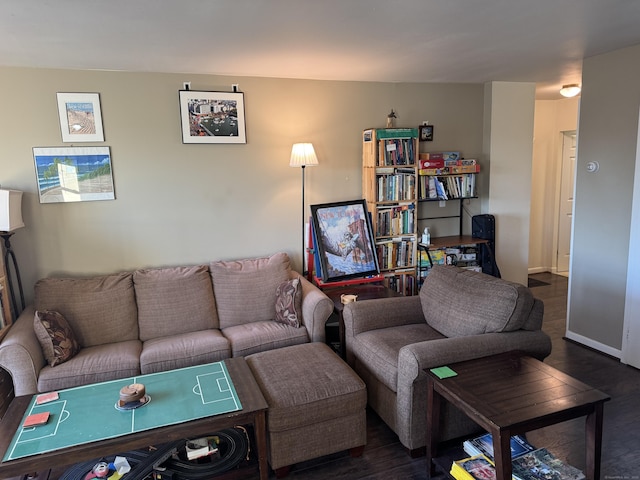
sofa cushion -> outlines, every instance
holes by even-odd
[[[132,377],[140,374],[139,361],[142,345],[139,340],[130,340],[132,341],[119,342],[106,345],[100,345],[81,349],[79,353],[71,359],[64,363],[55,367],[45,366],[40,372],[38,379],[38,392],[44,392],[124,378]],[[115,398],[117,399],[117,390]]]
[[[219,361],[231,357],[228,339],[224,338],[219,330],[204,330],[152,339],[144,342],[140,359],[141,374],[145,374],[192,366]]]
[[[219,328],[215,302],[209,268],[205,265],[200,266],[176,267],[138,270],[133,273],[133,277],[138,309],[139,338],[144,342],[150,339],[215,328]]]
[[[59,312],[44,310],[46,311],[36,311],[34,317],[34,330],[43,351],[44,356],[51,367],[61,364],[70,359],[79,352],[80,347],[71,328],[63,316]]]
[[[527,287],[482,273],[461,269],[453,266],[435,265],[428,275],[420,291],[420,298],[424,315],[428,324],[447,337],[455,337],[487,333],[513,331],[522,328],[532,309],[535,298]]]
[[[299,278],[293,278],[282,283],[277,287],[276,294],[276,304],[275,321],[297,328],[301,327],[302,309],[302,290]]]
[[[445,337],[440,333],[425,323],[420,324],[411,324],[371,330],[360,334],[351,340],[350,346],[359,362],[365,364],[375,377],[393,392],[397,392],[398,368],[398,358],[400,350],[406,345]]]
[[[138,339],[137,310],[131,272],[121,274],[84,278],[60,278],[52,277],[39,280],[35,286],[35,310],[53,310],[63,315],[72,329],[81,347],[87,347]]]
[[[238,325],[226,328],[222,330],[223,335],[230,341],[232,357],[245,356],[254,353],[283,347],[297,344],[308,343],[310,340],[306,329],[293,327],[269,320],[270,321],[252,322],[242,325]]]
[[[251,322],[266,321],[272,321],[275,317],[276,289],[283,282],[287,280],[290,267],[290,262],[286,253],[278,253],[269,257],[232,261],[222,261],[212,262],[210,266],[220,325],[222,329]]]

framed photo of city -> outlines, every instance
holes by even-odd
[[[364,199],[315,205],[310,205],[313,225],[314,249],[316,257],[316,276],[324,282],[338,281],[356,278],[362,278],[379,274],[379,268],[374,246],[374,240],[370,217]]]
[[[104,141],[104,136],[99,97],[99,93],[57,93],[58,110],[62,137],[62,141],[74,143],[81,142],[100,142]]]
[[[231,92],[222,92],[179,90],[182,136],[183,143],[228,144],[242,144],[246,143],[244,104],[243,93]]]
[[[40,203],[58,203],[105,200],[111,200],[115,199],[110,147],[34,147],[33,152],[36,171],[39,199]]]

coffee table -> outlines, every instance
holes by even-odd
[[[132,411],[139,412],[136,422],[146,417],[163,417],[158,426],[146,425],[142,429],[132,428],[130,432],[60,448],[18,458],[14,458],[12,453],[16,444],[12,442],[14,435],[21,427],[21,423],[27,409],[32,408],[32,396],[17,397],[13,400],[0,424],[0,454],[8,459],[0,463],[0,479],[61,466],[177,440],[207,435],[222,429],[245,424],[253,424],[255,433],[260,475],[261,480],[266,480],[268,475],[266,441],[266,412],[268,405],[243,357],[224,360],[224,365],[233,384],[242,409],[216,415],[199,412],[193,413],[193,420],[182,420],[165,416],[166,399],[170,398],[173,409],[182,415],[184,409],[198,408],[187,397],[207,397],[203,381],[198,387],[176,388],[175,374],[178,370],[136,377],[136,381],[150,385],[147,391],[151,398],[149,404]],[[85,407],[79,404],[77,390],[82,390],[82,396],[94,387],[70,390],[60,391],[60,400],[67,399],[62,422],[53,422],[57,428],[55,435],[62,435],[64,429],[74,431],[73,423],[65,417],[71,417]],[[119,423],[118,415],[129,418],[131,412],[119,412],[114,408],[118,398],[119,387],[106,401],[113,405],[112,423]],[[100,394],[90,401],[96,404],[105,403],[103,386],[112,382],[94,385]],[[86,423],[93,422],[98,430],[99,415],[86,414]],[[165,375],[166,384],[174,388],[162,391],[158,382]],[[51,410],[58,408],[52,401]],[[197,370],[201,377],[202,372]]]
[[[427,369],[427,465],[427,478],[436,473],[433,460],[437,455],[440,409],[444,398],[492,434],[497,480],[510,480],[512,476],[510,437],[519,434],[586,415],[586,477],[591,480],[600,479],[603,412],[603,405],[609,396],[535,359],[518,352],[500,354],[448,365],[458,375],[442,379]]]

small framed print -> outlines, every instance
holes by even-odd
[[[71,146],[69,147],[33,147],[33,153],[36,171],[37,183],[40,203],[61,203],[115,199],[114,186],[111,164],[110,148],[105,146],[96,147],[92,146],[79,147]]]
[[[201,143],[214,144],[219,143],[230,144],[246,144],[246,139],[244,105],[243,93],[233,92],[224,92],[179,90],[182,137],[183,143]]]
[[[433,125],[420,125],[419,128],[419,140],[422,141],[433,141],[434,127]]]
[[[101,114],[99,95],[98,93],[57,93],[58,110],[62,137],[63,142],[77,143],[78,142],[104,142],[104,135]]]

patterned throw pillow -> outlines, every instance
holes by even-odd
[[[76,339],[70,326],[62,314],[54,311],[45,310],[43,311],[36,311],[34,319],[34,329],[39,342],[43,351],[44,356],[51,367],[61,364],[70,359],[80,351],[80,347]]]
[[[302,293],[299,279],[295,278],[281,283],[276,290],[276,310],[275,321],[297,328],[301,327],[302,307]]]

